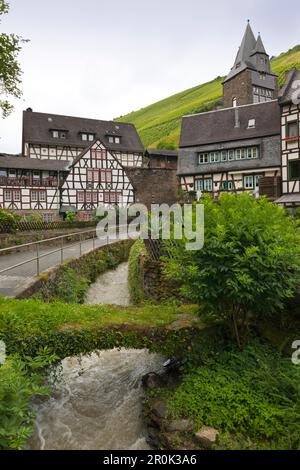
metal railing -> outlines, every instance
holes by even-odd
[[[79,252],[81,257],[82,253],[82,246],[85,241],[93,239],[92,240],[93,251],[95,249],[96,241],[96,229],[84,231],[60,236],[35,242],[19,245],[12,247],[0,249],[0,255],[7,252],[14,250],[18,251],[20,249],[30,247],[35,247],[35,251],[36,255],[33,257],[20,263],[8,267],[4,269],[0,270],[0,275],[4,273],[25,265],[29,263],[36,262],[36,271],[38,276],[40,273],[40,260],[49,256],[56,253],[61,253],[60,259],[62,264],[64,261],[64,250],[77,246],[79,246]],[[40,245],[55,241],[61,241],[59,248],[46,253],[40,254]],[[75,236],[79,236],[79,240],[75,243],[71,244],[66,244],[65,240]],[[83,239],[83,235],[93,233],[92,237],[87,237]],[[109,244],[109,238],[107,237],[106,243]],[[1,256],[0,259],[1,262]]]

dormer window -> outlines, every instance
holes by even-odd
[[[81,133],[81,140],[87,142],[87,141],[89,142],[93,142],[95,139],[95,134],[91,133]]]
[[[111,144],[120,144],[121,142],[121,137],[119,136],[108,135],[107,138],[108,136],[108,142]]]
[[[255,128],[256,124],[256,123],[255,119],[249,119],[248,124],[248,129]]]
[[[53,129],[51,130],[50,130],[52,137],[52,138],[57,139],[66,139],[67,137],[67,132],[69,131],[61,130],[57,130]]]

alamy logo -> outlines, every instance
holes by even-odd
[[[126,208],[104,207],[99,207],[96,215],[102,219],[97,226],[97,238],[102,239],[109,238],[110,240],[121,239],[137,239],[135,238],[158,240],[184,240],[185,244],[186,250],[193,251],[202,249],[204,244],[204,204],[198,204],[194,205],[188,204],[183,205],[177,204],[170,206],[166,204],[159,205],[153,204],[150,211],[143,204],[134,204]],[[120,221],[117,227],[117,219]]]
[[[0,341],[0,364],[4,364],[6,360],[6,346],[4,342],[5,341]]]
[[[296,105],[300,104],[300,80],[295,80],[292,84],[292,89],[295,90],[292,94],[292,100],[293,104],[297,104]]]
[[[296,349],[296,350],[292,355],[292,363],[295,365],[299,365],[300,363],[300,340],[296,340],[298,341],[294,341],[292,345],[292,349]]]

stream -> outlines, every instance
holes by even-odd
[[[150,372],[161,372],[164,358],[157,354],[152,354],[145,350],[137,350],[116,349],[107,351],[94,352],[90,356],[67,358],[63,360],[58,368],[59,380],[54,382],[53,389],[50,397],[45,400],[38,400],[32,405],[37,415],[34,434],[29,443],[30,449],[37,450],[146,450],[150,448],[146,440],[146,432],[141,414],[143,393],[141,380],[144,375]],[[86,303],[116,303],[120,305],[129,305],[129,297],[127,279],[127,264],[123,263],[114,271],[110,271],[101,276],[90,289],[86,298]]]

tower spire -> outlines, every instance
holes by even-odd
[[[250,20],[248,19],[243,37],[233,66],[223,83],[223,103],[224,107],[231,107],[237,104],[240,105],[269,101],[277,96],[277,77],[272,72],[269,58],[259,32],[257,40],[254,35],[250,24]]]
[[[258,53],[267,55],[265,48],[263,44],[262,39],[260,34],[259,32],[257,40],[253,53]]]
[[[251,63],[251,56],[255,48],[257,42],[253,33],[252,29],[250,25],[250,20],[247,20],[247,24],[245,32],[234,63],[233,67],[230,72],[228,76],[226,77],[225,82],[233,77],[249,66]]]

